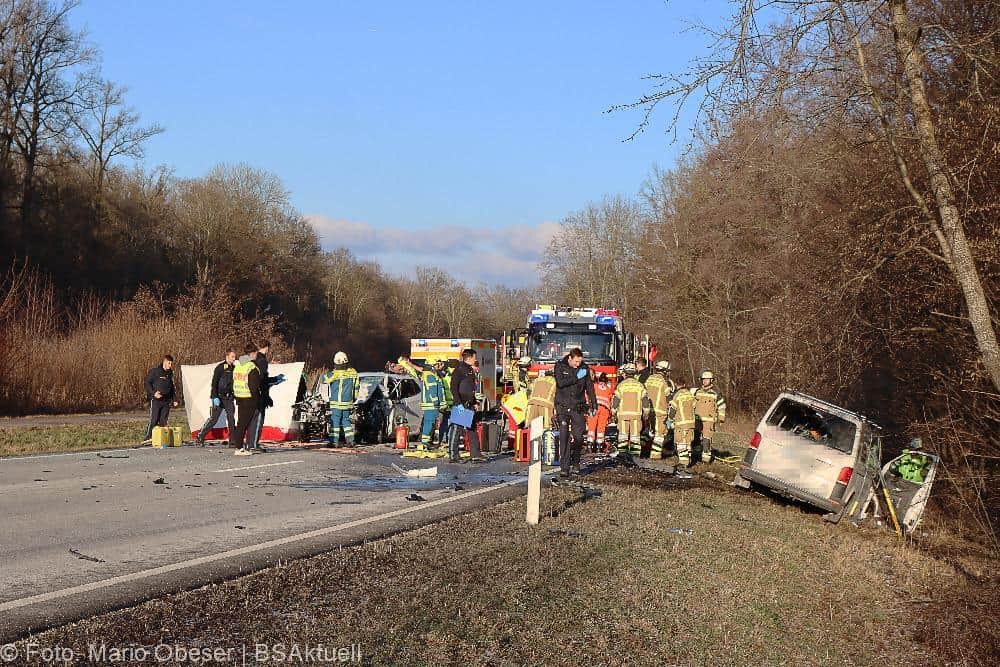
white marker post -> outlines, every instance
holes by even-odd
[[[526,522],[530,525],[537,525],[539,521],[540,501],[540,488],[542,467],[541,458],[541,441],[544,428],[544,422],[542,417],[536,417],[530,424],[531,459],[528,471],[528,484]]]

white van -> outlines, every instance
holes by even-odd
[[[759,423],[733,482],[736,487],[749,488],[753,483],[827,511],[826,519],[835,522],[846,517],[857,523],[864,518],[872,501],[879,507],[883,499],[876,495],[876,489],[886,489],[902,527],[907,532],[915,528],[923,513],[939,459],[932,454],[920,453],[929,464],[920,483],[904,480],[896,473],[900,456],[882,466],[882,444],[880,427],[863,416],[800,392],[786,390],[778,396]]]

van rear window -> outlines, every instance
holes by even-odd
[[[809,442],[833,448],[848,454],[852,452],[856,429],[853,423],[825,411],[786,398],[781,400],[769,416],[766,423],[797,436]]]

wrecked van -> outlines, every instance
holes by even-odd
[[[887,495],[892,502],[885,502],[885,517],[893,514],[908,533],[918,523],[928,496],[938,462],[937,456],[921,453],[928,463],[920,478],[906,479],[898,473],[899,456],[883,466],[881,461],[882,439],[880,427],[862,415],[800,392],[787,390],[777,397],[760,421],[732,484],[744,488],[756,484],[826,511],[825,519],[836,522],[846,517],[857,523],[866,517],[870,505],[874,503],[876,515],[883,516],[881,509]]]

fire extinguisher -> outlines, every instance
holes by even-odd
[[[400,425],[395,428],[395,449],[405,449],[408,447],[409,435],[409,427],[405,423]]]

